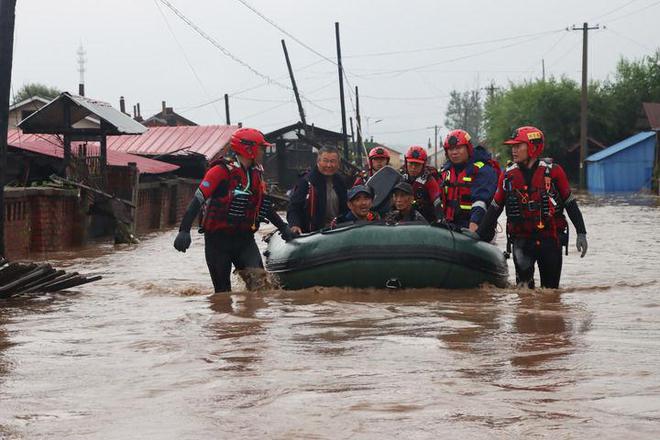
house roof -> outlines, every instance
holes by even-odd
[[[648,120],[650,128],[653,130],[660,130],[660,103],[643,103],[643,108]]]
[[[122,135],[108,138],[108,149],[116,151],[149,156],[195,153],[204,155],[208,160],[212,160],[220,156],[232,135],[240,127],[232,125],[211,125],[209,126],[198,126],[150,127],[143,135]]]
[[[19,123],[19,127],[26,133],[45,133],[49,134],[66,133],[71,131],[71,127],[67,127],[63,122],[65,118],[65,108],[69,108],[71,125],[89,116],[98,118],[101,123],[100,131],[104,134],[110,135],[131,134],[142,134],[148,129],[129,116],[115,109],[108,103],[64,92],[24,120]]]
[[[30,106],[30,110],[36,111],[40,109],[50,102],[50,100],[39,96],[33,96],[10,106],[9,109],[10,112],[20,109],[23,107]],[[84,119],[96,124],[100,125],[100,121],[92,116],[88,116],[84,118]]]
[[[655,132],[651,131],[645,131],[632,136],[617,143],[601,151],[591,155],[586,158],[585,161],[592,162],[596,162],[611,156],[633,146],[654,136],[655,136]]]
[[[316,141],[342,141],[344,138],[343,134],[311,125],[308,124],[309,132],[313,134]],[[284,134],[291,132],[303,130],[303,125],[301,121],[265,134],[266,141],[272,142]]]
[[[17,129],[8,130],[8,146],[35,153],[57,158],[63,158],[64,154],[64,150],[60,138],[54,135],[48,135],[26,134]],[[179,166],[135,155],[114,151],[108,149],[107,154],[108,165],[125,167],[131,162],[135,162],[140,174],[158,174],[175,171]],[[95,149],[100,149],[99,142],[87,142],[87,151],[93,154]],[[84,143],[82,142],[72,142],[72,150],[75,154]]]
[[[198,124],[188,119],[173,111],[171,107],[166,108],[166,113],[162,111],[153,115],[145,120],[142,124],[149,126],[166,126],[170,125],[169,120],[171,117],[175,123],[171,126],[197,126]]]

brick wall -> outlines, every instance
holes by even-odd
[[[138,199],[137,220],[136,229],[138,233],[143,233],[159,229],[168,228],[178,225],[186,209],[198,186],[198,182],[191,179],[183,179],[179,178],[163,182],[140,183]]]
[[[5,230],[6,258],[11,259],[24,258],[31,254],[58,251],[72,247],[81,243],[83,239],[82,235],[83,231],[79,226],[81,219],[78,192],[74,190],[64,190],[48,188],[5,188]]]

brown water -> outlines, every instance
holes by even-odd
[[[262,438],[300,439],[397,438],[660,438],[660,250],[660,212],[656,198],[637,198],[633,200],[590,200],[582,204],[590,239],[589,255],[581,260],[573,249],[566,259],[561,291],[543,291],[486,289],[466,291],[355,291],[339,289],[313,289],[297,292],[278,291],[210,296],[210,282],[203,262],[202,241],[196,238],[190,252],[181,255],[171,248],[174,231],[149,236],[137,247],[112,249],[109,245],[94,248],[58,265],[104,276],[104,280],[66,294],[0,302],[0,438],[97,439],[153,438],[157,439]]]

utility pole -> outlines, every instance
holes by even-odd
[[[545,63],[543,57],[542,60],[542,80],[544,83],[546,78],[545,71]]]
[[[305,131],[305,136],[308,133],[306,120],[305,115],[300,96],[295,79],[291,64],[284,38],[281,42],[283,49],[288,70],[299,112],[299,115]]]
[[[354,145],[355,144],[354,127],[353,122],[353,118],[351,117],[349,117],[349,121],[351,137],[351,141]]]
[[[571,27],[573,31],[580,29],[583,33],[582,75],[581,107],[580,126],[580,152],[579,175],[579,188],[583,190],[586,188],[586,176],[584,166],[584,162],[587,154],[588,146],[588,74],[587,70],[588,64],[588,31],[599,29],[598,25],[591,27],[585,22],[581,28],[575,26]]]
[[[359,167],[362,167],[362,155],[363,147],[361,129],[361,120],[359,104],[359,93],[357,85],[355,88],[356,102],[356,113],[357,135],[357,162]]]
[[[344,142],[344,158],[347,163],[349,162],[349,152],[347,132],[346,115],[343,81],[343,71],[341,53],[339,23],[335,22],[336,45],[337,49],[337,60],[339,80],[341,113],[342,123],[342,131]],[[358,121],[358,123],[358,137],[360,130]]]
[[[435,160],[434,161],[434,165],[437,170],[438,166],[438,127],[436,124],[434,127],[434,156]]]
[[[7,141],[9,102],[13,53],[13,46],[16,0],[0,0],[0,59],[3,61],[0,64],[0,256],[4,256],[5,252],[4,229],[5,214],[4,197],[4,187],[6,179],[7,159]]]
[[[226,125],[231,125],[230,119],[229,104],[229,98],[228,94],[224,94],[225,107],[226,119]]]

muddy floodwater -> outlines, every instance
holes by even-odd
[[[271,291],[213,295],[203,256],[203,241],[197,236],[186,255],[172,249],[174,230],[149,236],[136,247],[97,246],[74,254],[58,255],[54,263],[69,270],[104,275],[103,280],[60,295],[0,301],[0,439],[340,439],[537,438],[660,439],[660,202],[656,197],[581,199],[589,235],[589,254],[581,260],[574,249],[574,233],[559,291],[482,288],[477,290],[362,291],[322,288],[295,292]]]

